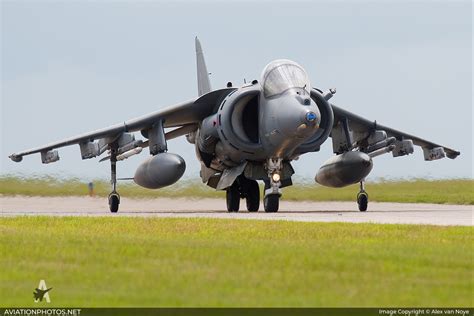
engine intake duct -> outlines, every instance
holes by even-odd
[[[204,119],[197,135],[198,136],[197,143],[200,151],[210,154],[214,153],[216,144],[219,139],[217,128],[217,115],[214,114]]]
[[[217,113],[217,128],[218,136],[227,151],[237,150],[251,154],[261,151],[261,146],[259,142],[259,122],[258,118],[259,108],[259,96],[260,90],[256,87],[249,87],[244,90],[231,94],[221,103]]]

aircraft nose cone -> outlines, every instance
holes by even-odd
[[[317,105],[309,99],[309,104],[306,104],[304,99],[299,95],[296,96],[292,95],[285,95],[278,99],[272,100],[272,106],[268,108],[274,110],[267,117],[277,117],[277,121],[274,127],[272,125],[272,130],[276,129],[277,130],[287,137],[306,138],[314,134],[319,127],[320,115]]]

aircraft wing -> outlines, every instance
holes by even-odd
[[[422,147],[425,160],[434,160],[446,157],[454,159],[461,153],[455,150],[404,132],[388,127],[379,124],[375,121],[371,121],[367,119],[331,104],[334,115],[334,122],[331,134],[333,142],[333,149],[335,153],[341,153],[352,149],[358,147],[360,150],[376,156],[383,153],[392,152],[394,157],[401,156],[413,153],[413,145]]]
[[[213,113],[219,100],[236,88],[227,88],[210,92],[195,99],[167,107],[140,117],[124,121],[124,122],[62,140],[12,154],[8,157],[17,162],[21,161],[23,156],[41,152],[43,164],[59,160],[58,152],[53,150],[61,147],[79,144],[81,151],[82,159],[92,158],[101,155],[108,147],[108,145],[114,142],[119,142],[119,146],[123,146],[130,149],[137,147],[144,147],[148,146],[148,141],[135,141],[135,137],[128,133],[140,131],[145,135],[158,122],[162,122],[164,128],[176,128],[165,134],[166,139],[170,139],[184,135],[196,130],[201,120]]]

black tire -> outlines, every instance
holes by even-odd
[[[118,194],[114,193],[111,193],[109,196],[109,208],[112,213],[114,213],[118,212],[120,202],[120,198]]]
[[[264,206],[265,212],[277,212],[279,208],[279,200],[280,196],[277,194],[269,194],[271,195],[267,195],[264,199]]]
[[[363,212],[367,210],[368,206],[368,194],[365,192],[360,192],[357,196],[357,200],[359,211],[361,211]]]
[[[240,196],[239,187],[236,181],[234,184],[228,188],[227,187],[226,194],[226,198],[227,208],[228,212],[238,212],[240,207]]]
[[[250,212],[256,212],[259,210],[260,200],[260,189],[257,181],[255,180],[248,180],[247,185],[247,189],[246,200],[247,210]]]

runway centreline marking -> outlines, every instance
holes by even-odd
[[[312,222],[333,222],[411,224],[446,225],[454,225],[473,226],[473,205],[418,204],[414,203],[394,203],[370,202],[368,212],[358,212],[356,202],[314,202],[308,201],[298,202],[281,200],[280,211],[276,213],[264,213],[262,204],[258,213],[251,213],[244,211],[237,213],[228,213],[225,209],[225,199],[187,199],[183,198],[173,199],[168,198],[146,199],[140,199],[122,198],[119,212],[115,215],[109,212],[106,198],[74,197],[35,197],[13,196],[0,196],[1,208],[0,216],[33,216],[37,215],[48,216],[85,216],[172,217],[226,218],[299,221]],[[241,209],[245,209],[245,201],[242,200]]]

